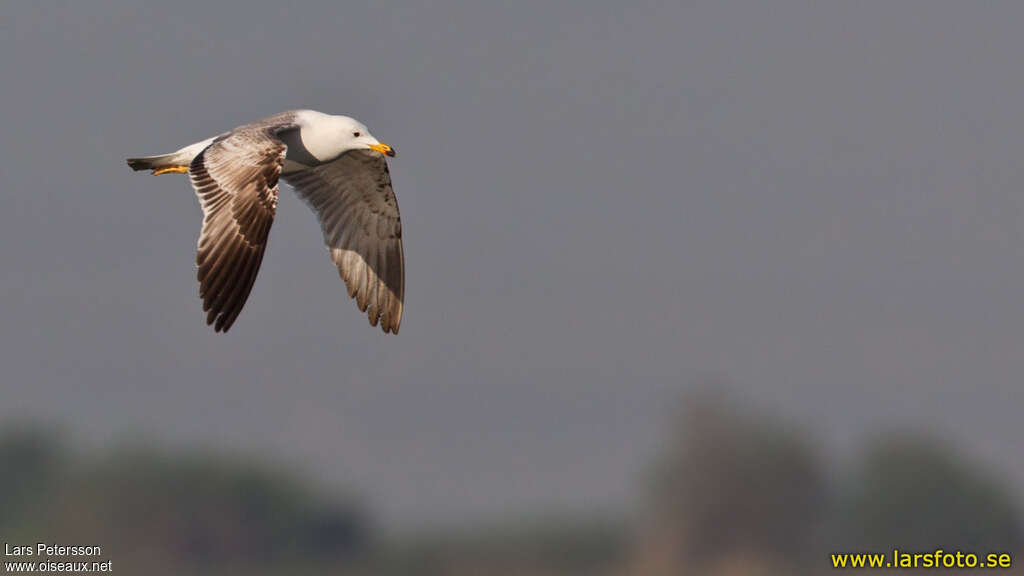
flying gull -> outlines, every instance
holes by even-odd
[[[404,288],[404,262],[399,212],[385,156],[395,157],[395,151],[375,138],[363,124],[349,117],[329,115],[310,110],[296,110],[281,113],[163,155],[126,159],[132,170],[152,170],[154,175],[187,172],[205,215],[198,243],[197,264],[203,309],[216,332],[227,331],[240,314],[258,273],[277,206],[279,177],[284,179],[318,216],[326,245],[349,292],[374,327],[379,322],[384,332],[398,333],[403,310]]]

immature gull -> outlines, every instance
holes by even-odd
[[[126,159],[133,170],[153,170],[153,174],[188,173],[204,214],[197,255],[198,277],[207,323],[226,333],[241,312],[260,267],[278,199],[278,179],[282,177],[317,214],[327,246],[345,284],[361,310],[368,313],[370,325],[380,324],[384,332],[398,333],[403,310],[404,270],[401,223],[385,156],[395,157],[394,149],[378,141],[363,124],[349,117],[329,115],[310,110],[296,110],[278,114],[183,148],[171,154]]]

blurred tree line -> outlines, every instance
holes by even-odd
[[[374,575],[502,575],[673,576],[683,574],[734,576],[831,573],[830,552],[867,552],[953,550],[1018,553],[1024,542],[1016,496],[993,475],[948,446],[930,439],[897,434],[879,435],[841,475],[829,470],[807,432],[741,407],[720,394],[686,396],[649,483],[645,508],[636,522],[604,518],[540,518],[528,524],[394,539],[375,536],[370,519],[352,498],[326,497],[279,468],[210,454],[158,453],[137,449],[117,450],[99,459],[81,457],[55,437],[36,430],[11,430],[0,434],[0,536],[7,542],[33,543],[38,540],[102,545],[121,573],[230,575],[283,573]]]
[[[350,564],[368,549],[369,527],[363,512],[350,501],[323,497],[276,469],[212,454],[169,454],[136,448],[119,450],[94,461],[71,452],[57,437],[39,430],[19,429],[0,435],[0,530],[5,542],[30,545],[40,541],[103,546],[104,556],[124,573],[170,573],[183,569],[207,574],[240,566],[331,565]]]
[[[626,572],[634,576],[823,574],[832,572],[830,553],[853,552],[891,553],[893,547],[905,551],[930,552],[938,548],[978,553],[1022,551],[1024,539],[1016,496],[992,474],[964,457],[954,448],[924,437],[892,433],[878,436],[867,445],[847,476],[829,474],[808,433],[743,409],[720,393],[702,393],[686,398],[677,425],[656,473],[646,523],[634,542],[634,552]]]

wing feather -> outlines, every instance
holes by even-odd
[[[326,244],[351,297],[355,298],[360,310],[366,312],[371,325],[380,325],[384,332],[398,333],[402,317],[404,296],[404,262],[400,216],[386,161],[381,154],[371,151],[350,151],[331,162],[282,175],[318,216]]]
[[[216,140],[192,161],[188,172],[204,213],[203,227],[197,246],[198,281],[208,324],[214,325],[215,332],[227,331],[238,317],[250,293],[261,264],[278,201],[278,182],[287,148],[267,126],[250,126],[240,128]]]

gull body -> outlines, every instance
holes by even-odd
[[[197,251],[198,279],[208,322],[218,331],[227,331],[240,313],[258,272],[278,201],[278,179],[286,180],[319,217],[324,239],[348,291],[375,327],[378,321],[385,332],[398,333],[404,301],[404,258],[401,236],[401,222],[385,156],[396,156],[393,149],[377,140],[364,125],[351,117],[330,115],[311,110],[287,111],[183,147],[171,154],[131,158],[126,161],[133,170],[151,170],[153,174],[188,173],[205,215]]]

